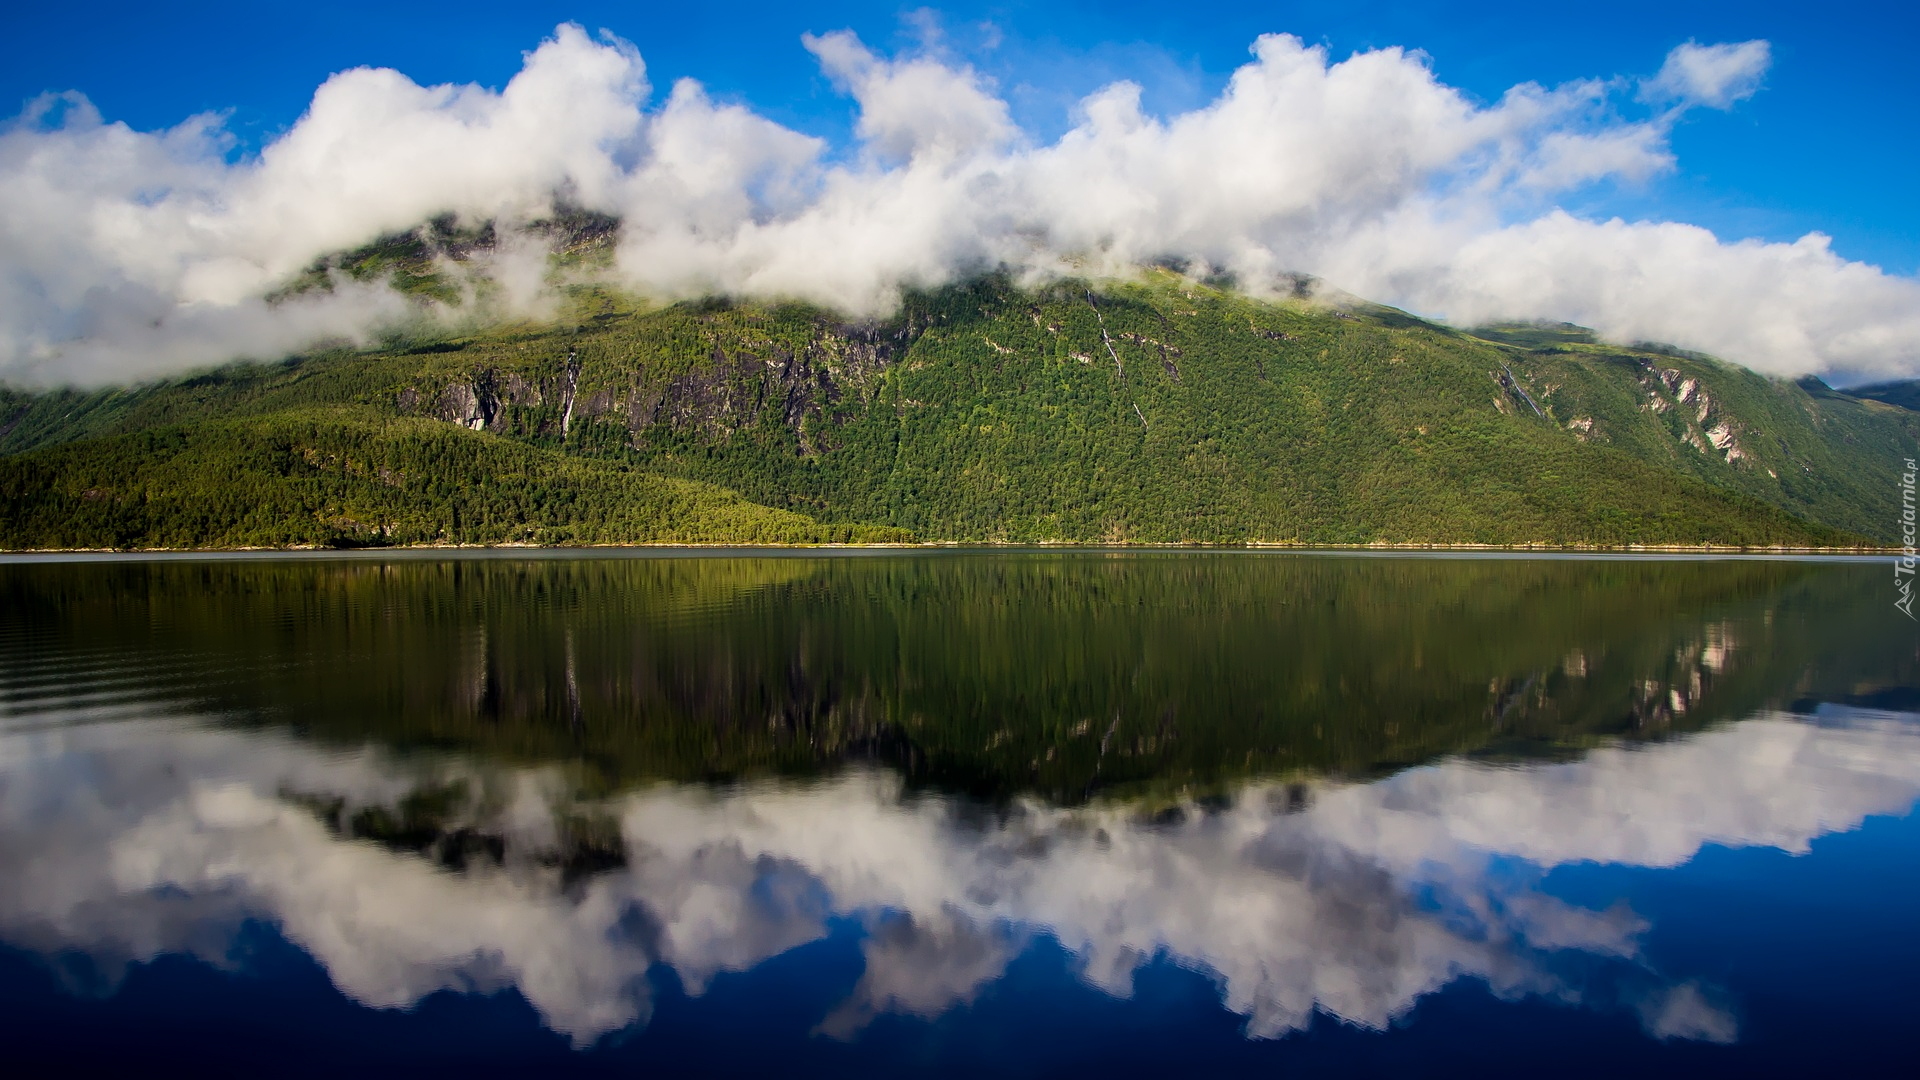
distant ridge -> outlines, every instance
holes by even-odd
[[[1912,411],[1920,410],[1920,380],[1903,380],[1848,388],[1844,393],[1852,397],[1878,401]]]

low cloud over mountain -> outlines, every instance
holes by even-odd
[[[261,298],[322,256],[451,211],[469,220],[532,221],[561,200],[623,219],[614,273],[621,285],[666,299],[713,292],[792,297],[869,315],[889,310],[903,286],[932,284],[1001,263],[1027,274],[1119,272],[1147,258],[1175,257],[1234,273],[1253,290],[1287,272],[1309,272],[1344,290],[1466,325],[1507,318],[1582,322],[1617,340],[1661,340],[1724,356],[1769,373],[1904,376],[1920,371],[1920,282],[1840,257],[1817,232],[1792,243],[1729,242],[1686,223],[1587,220],[1558,205],[1592,184],[1642,181],[1675,168],[1668,134],[1688,110],[1731,108],[1758,90],[1771,58],[1767,42],[1678,46],[1657,74],[1516,87],[1486,104],[1438,81],[1420,54],[1384,48],[1339,61],[1289,35],[1264,35],[1215,101],[1179,116],[1146,115],[1137,86],[1116,82],[1083,99],[1066,134],[1047,144],[1021,130],[987,78],[936,55],[879,56],[847,31],[805,38],[827,75],[857,103],[856,146],[837,148],[682,82],[655,96],[634,45],[564,25],[504,88],[418,85],[394,70],[354,69],[328,79],[300,120],[256,155],[232,156],[230,137],[214,115],[148,134],[106,121],[78,94],[41,97],[0,134],[0,378],[37,382],[100,382],[154,375],[240,356],[272,357],[325,337],[359,338],[409,314],[408,302],[380,287],[342,285],[271,305]]]

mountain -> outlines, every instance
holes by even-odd
[[[1063,281],[1026,289],[996,274],[909,295],[893,318],[857,323],[812,307],[712,299],[654,307],[597,287],[572,287],[561,318],[226,368],[151,385],[90,391],[0,392],[0,545],[8,548],[401,543],[917,540],[1091,542],[1853,545],[1893,540],[1900,460],[1913,452],[1920,413],[1674,351],[1604,345],[1576,326],[1501,326],[1464,333],[1373,304],[1263,299],[1152,267],[1129,281]],[[449,245],[489,242],[443,229],[440,247],[403,237],[368,255],[318,265],[303,287],[324,287],[326,267],[400,275],[430,294]],[[555,224],[563,246],[589,235],[603,222]]]
[[[1850,388],[1846,393],[1857,398],[1878,401],[1909,410],[1920,410],[1920,380],[1903,380]]]

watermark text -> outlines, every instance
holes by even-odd
[[[1897,596],[1895,607],[1912,619],[1917,620],[1913,609],[1914,597],[1913,589],[1916,565],[1916,526],[1915,483],[1920,470],[1913,458],[1904,459],[1904,469],[1901,475],[1901,502],[1900,529],[1903,546],[1902,553],[1894,559],[1894,578]]]

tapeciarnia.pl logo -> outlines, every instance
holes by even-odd
[[[1916,521],[1915,490],[1916,474],[1920,472],[1913,458],[1904,459],[1904,471],[1901,476],[1902,509],[1900,523],[1903,546],[1902,554],[1895,558],[1894,566],[1896,591],[1898,595],[1894,605],[1911,619],[1917,619],[1913,610],[1913,578],[1916,568]]]

